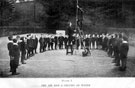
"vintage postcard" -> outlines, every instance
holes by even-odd
[[[99,88],[103,87],[114,88],[135,88],[135,38],[135,5],[134,7],[135,1],[133,0],[0,0],[0,86],[6,88],[15,88],[19,87],[26,88]]]

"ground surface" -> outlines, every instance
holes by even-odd
[[[76,54],[72,55],[66,55],[66,51],[64,50],[59,50],[47,51],[43,53],[39,53],[35,55],[26,61],[27,64],[22,65],[22,64],[19,66],[18,71],[21,74],[14,76],[12,76],[10,72],[9,74],[9,58],[7,48],[7,37],[1,37],[0,40],[0,75],[3,75],[10,78],[19,77],[31,78],[32,77],[37,78],[41,78],[41,77],[45,78],[56,77],[134,77],[135,75],[135,49],[134,47],[130,47],[129,54],[128,53],[127,71],[123,72],[118,71],[118,67],[114,66],[114,63],[112,63],[113,58],[108,57],[106,52],[105,52],[101,50],[92,50],[91,53],[92,53],[91,56],[83,57],[81,55],[82,50],[78,51],[77,52]]]

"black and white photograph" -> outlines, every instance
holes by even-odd
[[[117,79],[126,78],[135,78],[135,15],[135,0],[0,0],[0,79],[3,78],[100,78],[119,78]],[[63,82],[72,80],[61,80]]]

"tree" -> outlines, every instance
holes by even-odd
[[[8,24],[13,17],[14,11],[14,6],[12,2],[10,1],[4,0],[0,0],[0,26],[3,26]]]
[[[71,16],[75,16],[75,10],[76,12],[75,4],[75,0],[36,0],[41,3],[42,3],[43,7],[44,5],[45,10],[44,14],[45,13],[42,17],[49,32],[55,32],[55,30],[62,29],[62,26],[65,26]]]

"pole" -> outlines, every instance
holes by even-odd
[[[81,12],[83,12],[79,7],[78,3],[79,5],[79,1],[77,0],[76,3],[77,1],[77,5],[76,9],[77,7],[76,12],[76,30],[78,31],[80,39],[83,44],[84,47],[83,38],[84,38],[84,34],[82,30],[79,29],[82,27],[78,27],[78,19],[79,21],[78,14],[79,10],[81,10]],[[79,24],[82,25],[82,24],[83,23]],[[80,14],[82,15],[84,14]],[[82,20],[81,19],[81,21],[82,21]],[[83,36],[82,37],[82,35],[83,35]],[[85,50],[85,47],[84,48]]]
[[[78,25],[77,26],[78,17],[78,0],[75,2],[77,2],[76,5],[76,24],[75,28],[77,31]]]
[[[78,20],[78,0],[76,0],[76,23],[75,28],[76,34],[75,32],[76,36],[75,40],[76,48],[77,50],[77,36],[78,26],[78,22],[77,24]]]

